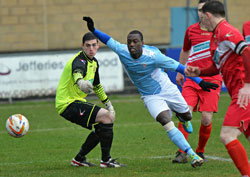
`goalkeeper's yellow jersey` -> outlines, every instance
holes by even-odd
[[[76,83],[78,79],[80,79],[89,80],[93,85],[94,89],[93,89],[96,94],[103,103],[105,103],[109,101],[107,96],[104,91],[102,85],[101,87],[99,76],[99,71],[98,73],[99,67],[98,62],[95,58],[91,59],[82,51],[80,51],[66,63],[57,88],[55,104],[57,112],[60,114],[73,102],[76,100],[86,102],[86,101],[85,97],[88,95],[79,89],[77,84]]]

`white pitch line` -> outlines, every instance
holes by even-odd
[[[138,123],[125,123],[125,124],[123,123],[115,124],[114,127],[129,127],[140,126],[155,125],[159,124],[158,122],[154,121],[150,122],[146,122]],[[29,130],[29,132],[45,132],[56,131],[67,130],[76,129],[76,127],[60,127],[61,128],[53,128],[39,129]],[[194,119],[196,120],[192,120],[192,122],[200,122],[200,119]],[[177,118],[174,118],[172,119],[174,122],[178,122]],[[0,131],[0,134],[6,134],[6,131]],[[215,118],[218,120],[224,119],[222,118]],[[77,127],[78,128],[80,129],[82,127]],[[176,124],[177,127],[177,123]]]
[[[232,162],[232,159],[219,157],[214,156],[206,155],[206,158],[209,159],[218,161],[231,162]],[[157,156],[145,157],[147,158],[143,157],[136,157],[137,160],[138,158],[141,159],[163,159],[170,158],[174,157],[171,155],[167,155],[169,156]],[[134,158],[125,157],[124,159],[134,160]],[[250,159],[249,162],[250,164]],[[121,159],[123,159],[122,157]]]
[[[69,130],[76,129],[76,127],[63,127],[59,128],[53,128],[39,129],[29,130],[29,132],[47,132],[54,131]],[[116,124],[113,126],[118,127],[128,127],[141,126],[152,125],[157,123],[155,122],[142,122],[144,123],[140,123],[132,124],[134,123],[129,124],[131,123],[125,124]],[[0,134],[5,134],[8,132],[4,131],[0,131]],[[77,129],[81,129],[80,125],[78,128],[77,126]]]
[[[39,100],[37,101],[31,101],[27,100],[29,101],[20,101],[21,102],[23,102],[23,104],[12,104],[12,105],[8,103],[1,103],[0,101],[0,105],[4,105],[5,106],[1,106],[0,109],[13,108],[19,107],[20,108],[26,108],[43,107],[53,107],[54,109],[55,105],[54,101],[48,100],[40,101],[40,102],[43,103],[43,102],[47,102],[49,103],[42,104],[37,104]],[[118,100],[113,100],[112,103],[124,103],[135,102],[139,102],[143,103],[141,99],[139,98],[134,98],[130,99]],[[101,106],[101,102],[97,99],[94,100],[91,99],[89,100],[86,101],[93,103],[94,104],[100,104]],[[24,104],[26,103],[24,102],[31,102],[28,104]],[[33,102],[36,103],[36,104],[30,104],[31,103]],[[18,103],[19,101],[16,101],[16,103]]]
[[[135,160],[138,159],[167,159],[175,157],[173,155],[169,155],[167,156],[154,156],[144,157],[146,156],[140,157],[134,157],[136,158],[128,157],[120,157],[119,159]],[[42,163],[46,163],[51,162],[51,160],[43,160],[39,161],[35,161],[19,162],[8,162],[10,163],[6,162],[0,163],[0,165],[4,166],[11,165],[21,165],[25,164]],[[215,156],[206,155],[206,158],[209,159],[217,161],[230,162],[232,162],[232,160],[228,158],[217,157]],[[99,161],[101,159],[93,158],[89,158],[89,160]],[[70,162],[70,159],[66,160],[63,160],[63,162]],[[57,161],[52,161],[54,162],[56,162]],[[250,159],[249,162],[250,164]],[[61,163],[61,160],[60,161]]]
[[[232,162],[232,159],[227,158],[223,158],[214,156],[206,155],[206,158],[209,159],[215,160],[222,161]],[[250,161],[249,160],[249,162],[250,162]]]

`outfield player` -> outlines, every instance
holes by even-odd
[[[203,164],[203,159],[198,156],[192,149],[180,131],[176,128],[171,120],[172,111],[174,111],[182,121],[188,121],[192,119],[191,114],[187,105],[176,86],[172,83],[163,69],[170,69],[184,73],[184,66],[172,59],[162,54],[156,47],[144,45],[142,33],[136,30],[129,33],[127,37],[127,45],[121,44],[106,34],[94,28],[94,21],[89,17],[84,17],[83,20],[87,21],[88,29],[94,33],[99,39],[115,52],[117,53],[125,69],[133,83],[135,84],[138,90],[141,95],[145,105],[154,119],[160,123],[166,131],[171,141],[188,154],[191,158],[191,164],[194,168]],[[202,87],[207,90],[211,88],[215,89],[218,85],[206,82],[198,78],[192,78]]]
[[[196,149],[196,153],[205,160],[204,154],[206,145],[210,136],[212,128],[212,119],[213,113],[218,111],[218,104],[220,91],[222,82],[222,78],[219,74],[214,76],[208,77],[201,77],[203,80],[215,83],[217,83],[220,87],[215,90],[211,90],[211,92],[207,92],[202,90],[199,86],[190,79],[187,78],[184,83],[184,76],[177,72],[176,80],[177,84],[182,86],[183,81],[182,94],[189,107],[190,111],[197,111],[201,112],[201,123],[199,133],[199,138],[198,145]],[[179,62],[183,64],[183,65],[187,64],[189,66],[197,66],[203,68],[211,64],[212,62],[209,46],[212,33],[207,31],[202,23],[198,22],[188,27],[185,34],[184,42],[182,50],[180,54],[180,58]],[[180,149],[177,151],[175,159],[174,158],[173,163],[187,163],[186,153]],[[201,10],[203,6],[208,0],[199,0],[198,7],[198,13],[199,19],[201,14]],[[182,132],[186,139],[188,139],[188,134],[183,128],[181,123],[179,123],[178,128]]]
[[[247,44],[250,46],[250,21],[248,21],[244,23],[243,26],[243,35]]]
[[[225,20],[225,14],[224,5],[218,1],[212,1],[207,3],[203,6],[202,11],[201,20],[209,31],[214,31],[210,43],[211,53],[213,57],[214,63],[206,68],[200,69],[196,67],[189,66],[185,73],[190,76],[208,76],[220,73],[222,74],[224,82],[227,88],[232,100],[225,116],[222,128],[220,134],[220,139],[225,146],[236,167],[237,167],[243,177],[250,177],[250,167],[246,150],[240,142],[239,143],[238,137],[243,133],[250,142],[250,48],[244,41],[242,34]]]
[[[66,63],[57,88],[56,99],[56,109],[60,115],[70,122],[75,123],[83,127],[91,130],[93,126],[95,130],[90,133],[81,147],[79,152],[72,161],[70,165],[77,166],[95,166],[86,160],[86,155],[100,142],[102,154],[102,159],[99,166],[104,168],[109,167],[119,167],[124,166],[111,158],[110,151],[112,145],[113,135],[113,124],[115,117],[115,111],[110,101],[105,93],[101,84],[100,85],[99,73],[98,71],[99,67],[97,59],[95,58],[99,45],[97,38],[91,33],[86,33],[82,39],[82,51],[79,52]],[[94,104],[87,102],[85,97],[94,90],[94,92],[106,107],[107,109],[102,108]]]

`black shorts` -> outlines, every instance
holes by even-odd
[[[76,100],[69,105],[61,115],[61,116],[70,121],[73,123],[75,123],[82,126],[83,127],[91,130],[92,129],[92,125],[96,123],[95,121],[98,111],[102,108],[94,104],[86,102],[84,102]]]

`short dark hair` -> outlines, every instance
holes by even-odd
[[[217,17],[225,17],[225,9],[223,3],[222,3],[219,1],[208,1],[210,2],[206,2],[202,8],[202,12],[204,13],[208,12],[212,14]]]
[[[136,30],[132,30],[134,31],[129,32],[128,36],[130,34],[139,34],[141,41],[143,41],[143,35],[140,31]]]
[[[96,39],[98,41],[96,36],[91,32],[88,32],[87,34],[86,32],[82,38],[82,42],[84,45],[85,41]]]
[[[198,4],[203,3],[205,3],[210,1],[212,0],[199,0]]]

